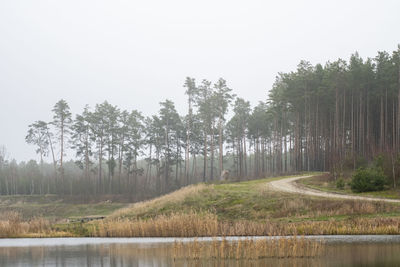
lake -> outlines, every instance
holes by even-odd
[[[322,255],[312,258],[275,258],[244,260],[196,259],[174,259],[173,250],[175,239],[185,243],[195,240],[191,238],[66,238],[0,239],[0,266],[7,266],[400,266],[400,236],[381,235],[377,236],[372,235],[368,236],[317,236],[305,237],[308,239],[323,240],[326,246]],[[234,242],[247,237],[228,237],[227,241]],[[216,238],[196,238],[200,242],[210,242]],[[259,239],[264,237],[253,237]]]

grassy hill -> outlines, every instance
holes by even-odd
[[[273,191],[267,183],[273,179],[280,179],[284,177],[277,177],[250,181],[218,184],[201,184],[189,186],[164,196],[149,201],[137,203],[116,211],[102,221],[90,225],[91,233],[96,236],[192,236],[215,235],[264,235],[287,234],[349,234],[372,233],[400,233],[399,221],[400,213],[400,205],[396,204],[365,201],[319,198]]]
[[[168,215],[176,213],[186,213],[193,212],[197,213],[208,212],[214,214],[221,220],[228,221],[249,220],[261,222],[266,220],[273,221],[284,221],[288,222],[308,220],[326,220],[334,218],[340,219],[352,217],[370,215],[367,217],[389,216],[395,214],[400,214],[400,205],[372,202],[365,203],[360,201],[316,198],[290,193],[276,192],[269,187],[268,182],[274,179],[281,179],[285,177],[279,177],[240,182],[216,184],[199,184],[186,187],[166,195],[149,201],[136,203],[113,213],[109,216],[108,220],[123,219],[147,219],[156,217],[160,215]]]

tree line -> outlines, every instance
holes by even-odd
[[[59,100],[52,109],[54,119],[50,122],[36,121],[29,126],[26,142],[35,146],[40,162],[29,162],[22,167],[11,168],[12,164],[0,157],[0,194],[111,194],[158,195],[188,184],[218,180],[223,170],[228,170],[232,179],[245,179],[305,171],[331,171],[336,178],[346,170],[366,165],[379,155],[385,159],[385,171],[392,181],[392,186],[396,187],[400,169],[399,147],[400,143],[400,46],[393,53],[379,52],[376,57],[363,59],[355,52],[348,61],[340,59],[322,65],[301,61],[296,70],[288,73],[279,73],[266,100],[252,108],[249,102],[235,95],[224,79],[213,82],[206,80],[199,82],[187,76],[183,86],[187,99],[187,113],[182,116],[176,111],[175,104],[169,100],[162,101],[157,114],[147,117],[137,110],[122,110],[106,101],[91,108],[87,105],[82,112],[73,116],[66,100]],[[70,171],[66,171],[64,157],[67,146],[75,152],[75,167],[68,161]],[[36,170],[24,176],[20,174],[27,165]],[[49,156],[53,163],[49,164],[43,160]]]
[[[349,62],[340,59],[336,61],[327,63],[323,66],[319,64],[313,66],[308,62],[302,61],[295,72],[279,74],[269,95],[270,101],[268,108],[272,115],[269,121],[272,132],[270,136],[272,149],[276,151],[275,155],[276,159],[274,168],[279,172],[322,170],[330,170],[336,178],[346,169],[355,169],[360,166],[366,165],[378,156],[385,158],[385,171],[392,181],[392,186],[396,187],[396,179],[399,175],[400,117],[400,45],[397,50],[391,53],[379,51],[376,57],[364,60],[356,53],[351,56]]]
[[[87,105],[82,112],[73,117],[68,104],[65,100],[58,101],[53,108],[53,122],[36,121],[29,126],[26,142],[35,146],[40,159],[38,169],[43,169],[46,164],[43,159],[48,156],[52,159],[53,173],[32,191],[42,193],[52,193],[131,194],[150,191],[155,194],[164,193],[188,184],[216,179],[223,168],[223,153],[224,143],[223,134],[226,114],[233,95],[222,78],[215,83],[205,80],[197,87],[193,78],[187,78],[184,85],[188,100],[188,114],[184,116],[179,115],[173,102],[168,99],[160,103],[159,113],[145,118],[138,110],[124,111],[106,101],[90,109]],[[66,180],[64,156],[67,145],[75,152],[75,163],[81,170],[79,177]],[[219,148],[218,153],[219,167],[216,166],[217,144]],[[202,161],[203,167],[199,167]]]

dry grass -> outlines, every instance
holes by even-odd
[[[347,234],[351,235],[370,234],[400,234],[400,220],[391,218],[390,219],[378,218],[370,219],[362,218],[354,219],[339,221],[335,220],[325,221],[310,221],[293,223],[279,222],[271,222],[259,223],[244,221],[231,224],[224,223],[220,224],[220,232],[229,235],[268,235],[272,236],[283,235],[343,235]]]
[[[199,242],[196,240],[192,242],[187,242],[175,241],[173,249],[174,249],[173,254],[174,259],[187,259],[191,260],[208,259],[218,259],[253,260],[268,258],[292,258],[315,257],[322,254],[324,247],[324,243],[320,241],[305,240],[305,238],[289,237],[291,238],[267,239],[259,239],[255,240],[249,239],[230,242],[225,239],[221,241],[215,240],[211,242]]]
[[[272,217],[276,218],[289,217],[315,217],[326,216],[349,215],[371,214],[397,212],[399,211],[399,206],[391,203],[372,201],[348,200],[315,199],[311,198],[302,198],[287,198],[278,200],[276,207],[276,211],[274,212]]]
[[[22,221],[21,213],[13,212],[8,212],[2,214],[0,222],[0,238],[21,237],[46,237],[67,236],[71,236],[71,234],[63,232],[57,232],[52,230],[50,222],[48,220],[41,218],[33,218],[28,221]]]
[[[151,219],[145,220],[140,219],[136,220],[131,220],[123,219],[111,221],[102,221],[95,224],[91,224],[90,230],[91,236],[106,237],[189,237],[212,236],[267,236],[290,235],[326,235],[349,234],[400,234],[400,220],[393,218],[365,218],[349,219],[340,221],[336,220],[322,221],[308,221],[288,223],[286,222],[256,222],[247,220],[231,222],[223,221],[219,221],[216,215],[209,213],[198,214],[194,212],[187,214],[173,214],[170,216],[161,215]]]
[[[140,219],[136,220],[120,219],[113,221],[102,221],[97,223],[97,225],[92,224],[92,234],[95,236],[110,237],[123,237],[127,236],[132,237],[168,237],[172,236],[177,237],[211,236],[216,236],[218,233],[218,224],[217,217],[214,215],[209,213],[199,214],[192,212],[188,214],[173,214],[169,216],[161,215],[153,219],[144,220]]]
[[[135,203],[125,208],[120,209],[109,216],[112,219],[128,217],[133,217],[136,215],[146,211],[152,208],[156,208],[159,206],[167,204],[173,204],[178,202],[182,202],[186,197],[195,195],[197,194],[206,188],[212,188],[214,185],[196,184],[198,185],[191,185],[187,186],[163,196],[155,198],[151,200],[140,202]]]
[[[314,222],[309,222],[311,223],[304,222],[297,224],[295,229],[297,234],[312,235],[362,235],[360,234],[368,235],[375,234],[379,235],[388,234],[400,234],[400,220],[397,218],[374,218],[372,219],[362,218],[339,221],[330,220],[332,221]]]

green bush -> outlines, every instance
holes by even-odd
[[[353,192],[360,192],[379,191],[384,189],[384,187],[387,183],[387,178],[383,172],[382,168],[359,168],[352,177],[352,180],[350,184],[351,188]]]
[[[336,187],[339,189],[344,189],[345,185],[345,182],[343,178],[339,178],[336,182]]]

